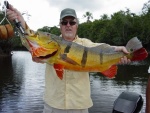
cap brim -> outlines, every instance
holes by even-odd
[[[67,14],[65,15],[64,15],[59,19],[63,19],[65,17],[70,16],[76,18],[76,16],[75,15]]]

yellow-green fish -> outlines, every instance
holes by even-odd
[[[62,79],[63,77],[63,71],[64,69],[76,71],[91,72],[100,72],[104,75],[110,78],[114,78],[117,73],[117,65],[121,58],[125,56],[132,61],[141,60],[145,59],[148,55],[148,54],[145,48],[143,48],[142,43],[135,37],[130,40],[129,41],[126,46],[127,50],[131,53],[127,54],[122,53],[124,52],[116,52],[114,47],[110,46],[107,44],[102,44],[92,47],[88,47],[78,44],[74,42],[64,40],[62,37],[54,35],[49,33],[38,31],[37,33],[33,33],[27,34],[24,37],[26,38],[21,38],[24,46],[31,52],[32,57],[36,57],[49,64],[53,65],[59,78]]]

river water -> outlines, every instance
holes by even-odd
[[[45,64],[36,63],[32,61],[31,55],[27,52],[19,51],[13,53],[12,59],[11,57],[3,58],[0,59],[0,113],[42,113],[43,105],[44,76]],[[129,65],[120,65],[118,68],[118,73],[115,79],[108,79],[100,74],[91,73],[90,75],[91,89],[91,96],[93,100],[94,106],[89,109],[89,113],[111,113],[113,108],[113,104],[114,102],[122,92],[126,91],[135,92],[141,95],[143,95],[142,96],[144,100],[144,104],[141,113],[144,113],[145,107],[145,93],[147,81],[149,76],[147,72],[149,64],[150,64],[150,60],[148,57],[146,60],[139,62],[134,62]]]

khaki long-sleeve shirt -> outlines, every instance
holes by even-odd
[[[60,109],[85,109],[90,107],[93,105],[91,97],[90,86],[89,73],[87,72],[80,72],[74,71],[64,70],[63,78],[62,80],[57,77],[55,70],[52,65],[47,64],[46,66],[45,79],[45,92],[44,99],[47,104],[52,107]],[[99,43],[94,43],[89,40],[84,38],[79,38],[78,35],[74,41],[75,42],[79,44],[81,44],[85,46],[94,46],[98,44]]]

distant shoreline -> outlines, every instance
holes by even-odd
[[[0,53],[0,57],[9,57],[13,55],[13,52],[9,53],[11,54],[3,54],[5,53],[1,54]]]

